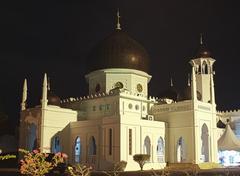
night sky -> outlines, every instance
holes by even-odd
[[[160,0],[124,0],[116,1],[112,0],[78,1],[78,3],[67,3],[60,1],[9,1],[0,4],[0,88],[0,109],[6,113],[13,124],[17,124],[19,117],[19,111],[22,93],[22,87],[24,78],[28,79],[28,106],[34,106],[40,103],[43,75],[46,71],[51,80],[51,89],[61,98],[82,96],[87,94],[88,88],[84,76],[86,72],[86,59],[92,48],[115,29],[116,21],[116,9],[120,9],[122,31],[126,32],[146,48],[150,57],[150,73],[153,77],[149,85],[150,95],[157,96],[160,92],[169,87],[171,76],[173,79],[175,87],[181,90],[187,85],[187,74],[191,71],[188,62],[197,52],[199,45],[199,34],[203,33],[205,43],[216,61],[214,69],[216,73],[215,80],[217,110],[240,109],[239,57],[240,45],[239,41],[240,13],[238,1],[218,0],[187,1],[183,0],[164,1]]]

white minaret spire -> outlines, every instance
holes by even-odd
[[[116,28],[117,30],[121,30],[120,20],[120,16],[119,9],[117,11],[117,23]]]
[[[42,108],[45,108],[47,105],[48,100],[47,99],[47,92],[48,88],[47,83],[47,75],[45,72],[44,77],[42,89],[42,98],[41,102],[42,104]]]
[[[27,79],[26,78],[24,79],[23,90],[22,98],[21,109],[22,111],[26,109],[26,105],[27,95]]]

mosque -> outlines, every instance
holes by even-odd
[[[88,59],[92,63],[88,63],[89,72],[85,77],[89,87],[88,95],[81,97],[71,97],[67,99],[61,99],[50,90],[50,86],[45,73],[42,88],[42,96],[40,105],[33,107],[26,107],[27,95],[27,80],[24,81],[20,118],[20,136],[19,143],[20,147],[29,150],[40,148],[42,152],[65,152],[68,156],[68,162],[72,164],[79,163],[87,163],[97,170],[105,170],[111,168],[113,164],[122,160],[127,161],[126,170],[138,170],[139,166],[133,159],[134,154],[149,154],[150,158],[144,168],[148,169],[152,168],[157,169],[163,168],[168,163],[188,163],[219,162],[218,145],[218,139],[225,134],[225,127],[228,119],[235,125],[234,130],[240,135],[238,120],[240,116],[240,112],[236,111],[230,112],[217,112],[216,107],[214,87],[214,59],[201,41],[199,51],[189,62],[192,67],[192,72],[185,90],[180,93],[172,85],[158,97],[151,97],[148,93],[148,85],[152,76],[148,74],[149,59],[146,49],[121,29],[118,13],[118,21],[115,31],[99,43],[92,51]],[[238,139],[233,135],[234,141]]]

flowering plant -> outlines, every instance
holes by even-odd
[[[24,154],[24,158],[21,160],[20,161],[20,170],[21,174],[38,176],[42,176],[46,174],[56,167],[61,163],[65,163],[64,162],[67,157],[67,155],[63,153],[56,153],[51,159],[48,153],[41,153],[40,150],[34,150],[31,152],[28,151],[23,149],[20,149],[18,150]]]

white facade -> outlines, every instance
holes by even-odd
[[[151,76],[144,71],[128,68],[110,68],[95,70],[86,75],[86,79],[89,85],[89,95],[78,98],[71,98],[62,100],[60,105],[56,106],[50,104],[50,98],[48,98],[47,79],[45,74],[43,85],[43,91],[41,105],[33,108],[26,108],[27,92],[27,86],[25,81],[21,106],[20,137],[20,148],[25,148],[31,150],[35,148],[39,148],[44,152],[64,152],[69,156],[68,162],[73,164],[81,162],[91,164],[95,169],[100,170],[111,169],[113,164],[122,160],[127,161],[127,166],[126,170],[138,170],[139,166],[133,159],[133,154],[150,154],[150,159],[144,167],[146,169],[159,169],[164,167],[167,163],[187,163],[218,162],[218,155],[217,141],[222,131],[218,130],[216,124],[219,117],[216,114],[216,109],[213,77],[214,73],[212,68],[215,60],[210,57],[198,57],[190,61],[192,68],[192,75],[190,91],[191,98],[186,100],[172,101],[167,98],[165,99],[152,98],[148,96],[148,86]]]

